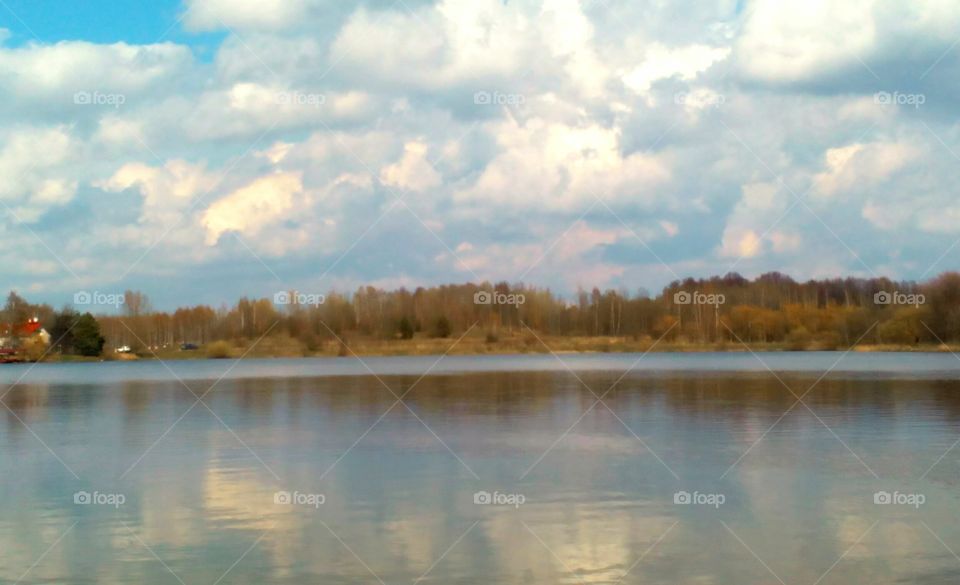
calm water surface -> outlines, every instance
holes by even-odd
[[[4,408],[0,417],[0,583],[261,584],[455,583],[492,585],[509,583],[798,584],[958,583],[960,574],[960,506],[960,397],[960,361],[948,354],[667,354],[635,355],[382,358],[248,361],[240,362],[123,363],[0,367]]]

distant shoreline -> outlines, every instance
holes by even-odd
[[[854,347],[826,347],[813,344],[800,347],[784,343],[725,343],[655,342],[651,340],[597,337],[530,337],[511,338],[493,343],[480,339],[429,338],[408,340],[365,340],[343,344],[330,342],[312,351],[292,344],[234,342],[229,344],[218,342],[201,346],[196,350],[183,351],[175,348],[163,348],[123,354],[109,353],[100,357],[48,356],[41,361],[48,363],[73,363],[113,361],[161,360],[166,361],[251,358],[373,357],[450,355],[465,356],[544,354],[570,355],[575,354],[664,353],[694,353],[725,352],[730,353],[803,352],[816,351],[873,353],[896,352],[923,353],[943,353],[960,352],[960,348],[937,344],[900,345],[896,344],[860,344]]]

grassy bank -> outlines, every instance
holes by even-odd
[[[826,347],[816,344],[800,345],[784,343],[750,343],[748,348],[738,342],[704,343],[684,341],[657,341],[651,338],[539,336],[528,333],[489,338],[478,336],[468,336],[458,341],[455,337],[445,338],[415,337],[411,340],[363,338],[344,338],[345,344],[335,340],[321,343],[314,347],[309,347],[295,339],[287,337],[269,337],[256,342],[252,340],[220,341],[207,344],[196,350],[183,351],[177,348],[163,348],[152,351],[142,351],[139,355],[123,354],[111,354],[99,359],[116,360],[153,359],[171,360],[249,358],[273,358],[369,356],[465,355],[529,354],[548,353],[569,354],[576,353],[709,352],[824,351],[846,351],[846,347]],[[886,345],[862,344],[853,349],[859,352],[939,352],[960,351],[960,347],[928,344],[904,345]],[[77,358],[70,356],[52,356],[48,361],[90,361],[98,358]]]

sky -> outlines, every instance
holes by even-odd
[[[270,296],[279,290],[349,292],[364,284],[390,288],[457,282],[522,281],[570,294],[580,286],[657,292],[673,279],[739,272],[749,278],[775,269],[800,279],[854,276],[921,280],[960,267],[960,203],[956,195],[960,142],[956,114],[960,96],[960,4],[951,1],[637,0],[214,0],[108,1],[0,0],[0,239],[0,282],[33,300],[63,306],[79,291],[106,293],[142,289],[161,308]]]

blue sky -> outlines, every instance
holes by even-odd
[[[960,142],[957,122],[960,8],[949,3],[858,0],[840,5],[770,0],[653,3],[559,0],[359,0],[221,0],[78,2],[3,0],[0,9],[0,164],[4,257],[0,262],[0,281],[33,299],[63,305],[77,291],[144,290],[160,308],[271,295],[279,289],[351,291],[362,284],[389,287],[486,280],[526,281],[569,294],[580,286],[655,291],[676,278],[738,271],[749,277],[777,269],[803,279],[852,275],[923,279],[960,265],[960,205],[953,194]]]
[[[85,40],[98,43],[109,43],[123,41],[133,43],[149,43],[160,39],[174,24],[182,11],[181,3],[176,0],[160,0],[148,2],[131,0],[72,2],[68,3],[57,0],[4,0],[5,7],[0,6],[0,25],[12,32],[14,45],[38,39],[47,42],[66,40]],[[174,36],[188,40],[177,27]]]
[[[134,44],[149,44],[165,40],[184,44],[193,48],[199,58],[210,57],[226,35],[223,31],[211,32],[187,31],[179,24],[185,9],[180,0],[153,0],[146,2],[139,0],[91,0],[80,2],[64,2],[60,0],[5,0],[0,6],[0,27],[10,32],[9,46],[19,46],[33,42],[51,43],[80,40],[103,44],[122,42]]]

